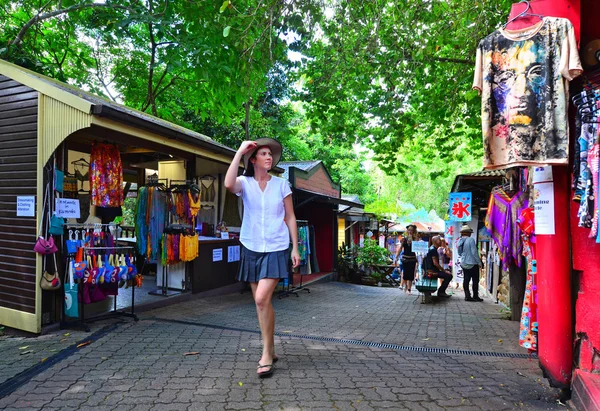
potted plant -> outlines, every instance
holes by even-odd
[[[374,240],[366,240],[363,247],[360,247],[357,251],[357,255],[356,260],[359,266],[366,274],[362,279],[362,284],[375,285],[379,281],[381,281],[381,276],[376,266],[387,265],[389,258],[389,252],[386,248],[380,247]]]
[[[339,281],[343,281],[360,282],[360,275],[356,262],[356,247],[352,245],[348,245],[342,242],[342,246],[338,250],[338,263],[337,270],[339,277]]]

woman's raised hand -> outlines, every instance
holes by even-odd
[[[238,152],[239,152],[243,155],[257,147],[257,143],[254,141],[245,141],[243,142],[242,142],[238,150]]]

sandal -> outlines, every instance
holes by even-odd
[[[273,364],[265,364],[263,365],[259,363],[257,369],[264,368],[268,368],[268,370],[264,372],[257,373],[259,377],[260,378],[264,378],[272,376],[274,371]]]

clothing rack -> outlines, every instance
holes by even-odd
[[[129,317],[134,319],[134,321],[140,320],[135,313],[135,290],[136,286],[133,283],[131,287],[131,308],[130,312],[123,310],[119,311],[117,308],[117,296],[113,296],[113,309],[111,312],[90,318],[85,318],[85,304],[83,295],[84,289],[84,284],[80,279],[78,286],[79,318],[75,321],[66,321],[63,308],[61,311],[60,329],[75,327],[82,329],[89,333],[90,329],[88,323],[100,320],[119,317]],[[83,247],[85,255],[89,251],[113,251],[117,250],[122,251],[130,251],[134,257],[132,264],[135,264],[135,247],[129,246],[117,246],[113,247]],[[64,287],[61,287],[62,291],[62,300],[65,301]],[[71,260],[67,259],[66,267]]]

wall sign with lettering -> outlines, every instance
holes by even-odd
[[[35,217],[35,196],[17,196],[17,217]]]
[[[56,198],[55,202],[56,206],[55,208],[56,212],[55,213],[58,217],[67,218],[80,218],[80,203],[78,199],[60,198]]]

